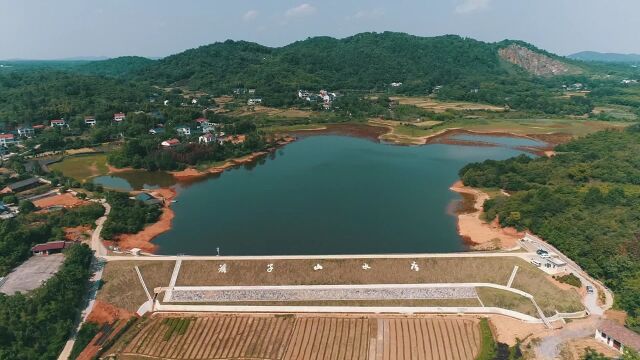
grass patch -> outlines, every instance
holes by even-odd
[[[73,360],[77,358],[80,354],[91,341],[100,330],[100,326],[96,323],[91,322],[87,322],[82,325],[76,336],[76,341],[68,358]]]
[[[234,285],[238,286],[277,285],[394,284],[442,283],[446,282],[459,283],[482,282],[506,285],[514,266],[518,264],[519,268],[512,287],[532,294],[546,315],[550,316],[557,312],[571,312],[583,310],[578,293],[573,290],[562,290],[538,268],[517,257],[484,258],[480,257],[460,257],[456,258],[420,258],[415,260],[421,268],[420,272],[410,271],[410,263],[415,259],[334,259],[320,260],[316,259],[232,260],[183,260],[176,286],[213,286]],[[138,263],[150,293],[155,287],[168,286],[174,265],[174,261],[138,261],[132,260],[107,263],[103,277],[105,283],[97,298],[134,312],[147,299],[133,268]],[[499,306],[535,316],[535,312],[519,296],[508,292],[496,293],[479,289],[480,297],[487,306]],[[442,304],[425,302],[407,306],[471,306],[467,301],[451,300]],[[218,273],[218,265],[227,264],[228,273]],[[274,263],[274,271],[269,274],[266,270],[267,264]],[[323,271],[314,271],[313,266],[318,263],[322,264]],[[362,270],[361,266],[365,261],[371,266],[371,270]]]
[[[480,333],[481,339],[480,350],[476,360],[492,360],[495,358],[497,345],[494,339],[492,331],[487,318],[481,318],[480,321]]]
[[[60,171],[66,176],[70,177],[83,182],[92,177],[108,174],[107,158],[107,154],[99,153],[101,154],[80,155],[67,157],[62,161],[49,166],[50,170]]]
[[[538,314],[533,304],[530,299],[508,291],[492,288],[481,287],[479,288],[475,288],[484,306],[491,307],[497,307],[515,311],[538,318]]]
[[[146,301],[148,301],[134,268],[138,264],[144,280],[150,293],[152,293],[155,287],[167,286],[169,284],[174,265],[174,261],[143,261],[139,262],[131,261],[113,261],[106,264],[103,274],[103,285],[97,296],[98,300],[107,302],[117,307],[133,312],[137,311],[140,305]]]
[[[167,341],[171,339],[175,335],[184,335],[189,325],[192,320],[191,318],[167,318],[162,321],[163,324],[167,326],[167,329],[163,336],[163,341]]]

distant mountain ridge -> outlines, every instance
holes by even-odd
[[[507,41],[496,43],[489,43],[453,35],[422,37],[401,33],[386,32],[382,33],[363,33],[341,39],[326,37],[314,37],[276,48],[244,41],[226,41],[203,46],[163,58],[135,73],[137,78],[168,86],[183,86],[217,93],[237,87],[266,88],[283,91],[298,88],[324,88],[365,90],[385,88],[390,82],[403,82],[403,89],[412,89],[418,92],[428,91],[439,85],[454,83],[461,79],[489,79],[501,76],[516,77],[526,77],[528,72],[535,75],[555,75],[576,72],[566,70],[564,62],[569,60],[541,51],[526,43]],[[536,61],[504,61],[498,50],[515,43],[528,45],[529,51],[518,59],[536,54]],[[543,63],[535,71],[522,64]]]
[[[584,51],[573,54],[567,56],[568,58],[576,60],[585,61],[605,62],[624,63],[640,63],[640,54],[631,54],[609,53],[603,53],[591,51]]]

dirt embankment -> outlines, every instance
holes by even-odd
[[[461,237],[475,250],[507,249],[514,248],[517,244],[517,242],[524,234],[513,228],[501,228],[497,220],[490,223],[485,222],[481,217],[483,210],[483,204],[489,197],[489,195],[479,190],[464,186],[460,180],[452,185],[450,189],[455,192],[462,194],[466,194],[467,201],[474,201],[473,206],[474,211],[470,211],[471,206],[461,206],[468,211],[459,211],[457,215],[458,217],[458,231]]]
[[[154,252],[158,246],[150,242],[159,235],[171,229],[172,221],[174,217],[174,213],[170,206],[173,199],[176,197],[177,193],[175,189],[171,188],[163,188],[150,191],[153,196],[164,200],[164,204],[162,208],[162,214],[157,222],[146,226],[143,230],[135,234],[123,234],[116,237],[115,240],[120,248],[127,249],[138,248],[145,252]]]

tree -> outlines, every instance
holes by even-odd
[[[21,200],[19,203],[18,209],[20,213],[24,213],[25,214],[30,213],[36,210],[37,209],[35,205],[30,201],[26,200]]]

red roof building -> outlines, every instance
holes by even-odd
[[[70,247],[74,243],[65,241],[54,241],[35,245],[31,249],[34,255],[48,255],[52,253],[60,252],[66,248]]]
[[[15,144],[16,143],[15,136],[12,134],[0,134],[0,146],[7,146],[11,144]]]
[[[172,147],[177,145],[181,142],[179,140],[174,138],[174,139],[167,140],[162,142],[161,145],[164,147]]]
[[[64,119],[54,119],[56,120],[51,120],[50,123],[51,127],[58,126],[62,126],[66,125],[66,123]]]
[[[115,113],[114,116],[114,121],[119,122],[125,120],[126,116],[124,113],[120,112],[121,113]]]

